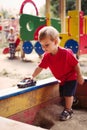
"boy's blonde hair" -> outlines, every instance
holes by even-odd
[[[52,41],[56,39],[58,39],[58,43],[60,41],[59,37],[59,33],[54,27],[50,26],[45,26],[47,27],[43,27],[39,32],[38,39],[40,41],[47,37],[50,37],[50,41],[51,39]]]

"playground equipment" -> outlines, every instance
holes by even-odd
[[[60,46],[64,46],[63,47],[72,49],[73,53],[79,55],[86,54],[87,52],[87,43],[86,45],[87,37],[87,16],[84,16],[84,13],[81,11],[75,10],[71,10],[73,11],[68,11],[68,15],[65,19],[65,24],[66,26],[65,33],[60,33],[61,40]],[[23,50],[25,54],[30,54],[35,48],[36,53],[40,55],[42,55],[44,52],[41,47],[40,43],[38,41],[38,34],[39,30],[45,26],[49,26],[46,24],[49,23],[47,17],[41,17],[35,16],[28,14],[23,14],[23,9],[25,4],[28,2],[32,3],[35,7],[36,11],[36,15],[38,15],[38,11],[35,4],[31,1],[33,0],[25,0],[22,5],[20,11],[20,35],[24,43],[23,46]],[[59,32],[61,32],[61,23],[59,19],[54,19],[50,18],[50,22],[51,26],[55,27]],[[33,45],[32,44],[30,41],[31,41],[34,40],[37,42]]]
[[[60,45],[66,48],[68,48],[72,49],[75,54],[79,53],[78,54],[80,55],[83,54],[87,54],[87,42],[86,44],[87,38],[87,16],[84,16],[84,13],[81,11],[74,10],[72,11],[68,11],[68,15],[66,19],[66,31],[65,33],[61,33],[60,35],[61,39],[62,37]]]
[[[3,15],[4,14],[0,13],[0,43],[3,43],[4,39],[3,30],[3,23],[2,25],[3,21],[2,23],[3,19]]]
[[[39,30],[45,26],[47,26],[48,22],[48,19],[45,17],[39,17],[38,15],[38,11],[36,6],[34,2],[31,0],[25,0],[22,4],[20,11],[20,21],[19,19],[20,27],[20,36],[23,42],[23,50],[25,54],[30,54],[33,50],[34,48],[35,50],[38,55],[42,55],[44,52],[41,47],[40,43],[38,41],[38,34]],[[32,3],[34,6],[36,11],[36,15],[38,16],[35,16],[28,14],[23,14],[23,9],[26,3]],[[50,19],[51,23],[51,25],[60,31],[61,31],[60,20],[58,19]],[[33,46],[31,42],[33,40],[37,41],[36,42]]]
[[[68,11],[68,14],[64,21],[65,21],[65,32],[61,33],[62,27],[60,19],[53,19],[49,17],[49,13],[47,13],[46,17],[39,17],[38,14],[38,10],[35,4],[32,0],[25,0],[22,4],[20,10],[20,17],[19,21],[20,27],[20,35],[22,42],[23,45],[21,45],[21,56],[23,52],[23,56],[24,58],[25,54],[31,54],[34,49],[35,51],[38,55],[42,55],[44,52],[38,40],[38,34],[39,30],[45,26],[49,26],[50,25],[56,28],[60,33],[61,41],[60,46],[67,48],[68,48],[72,49],[73,53],[78,55],[78,56],[83,54],[87,54],[87,43],[86,45],[87,37],[87,16],[84,16],[84,15],[83,11],[76,10]],[[24,14],[23,11],[24,8],[27,3],[31,3],[34,7],[36,12],[36,16],[29,14]],[[34,44],[31,42],[34,41]],[[48,0],[47,2],[49,3]]]
[[[11,17],[8,19],[3,17],[3,14],[0,13],[0,43],[4,43],[7,42],[8,32],[9,34],[9,28],[12,27],[14,28],[14,32],[16,33],[19,32],[19,19],[17,18]]]

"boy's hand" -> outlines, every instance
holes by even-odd
[[[84,82],[84,78],[82,76],[78,76],[77,80],[80,85],[82,85]]]
[[[33,76],[30,76],[23,79],[25,80],[29,79],[34,80]]]

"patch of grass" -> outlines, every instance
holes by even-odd
[[[8,76],[8,73],[4,68],[1,73],[1,75],[6,76]]]
[[[10,45],[6,42],[2,43],[0,43],[0,48],[8,47]]]

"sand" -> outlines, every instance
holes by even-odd
[[[10,60],[8,59],[9,55],[9,54],[4,55],[3,53],[2,55],[2,48],[0,51],[1,52],[0,55],[0,62],[1,60],[0,67],[0,80],[1,86],[0,84],[0,89],[4,89],[10,87],[15,87],[19,81],[26,77],[32,76],[30,75],[32,74],[34,70],[37,66],[40,61],[40,59],[36,52],[35,51],[30,54],[26,54],[25,57],[24,61],[23,59],[22,61],[21,56],[19,52],[19,57],[17,53],[16,54],[16,58],[14,60]],[[49,69],[45,70],[43,70],[39,76],[37,76],[36,80],[44,79],[45,78],[50,77],[51,74]]]
[[[38,55],[34,52],[28,55],[25,55],[25,60],[22,60],[19,52],[19,57],[17,52],[16,54],[16,58],[14,60],[10,60],[8,59],[9,55],[10,54],[4,55],[2,53],[3,48],[1,48],[0,51],[0,80],[1,86],[0,84],[0,89],[5,89],[11,87],[15,87],[19,81],[26,77],[30,76],[33,72],[36,67],[40,61],[41,60]],[[66,122],[62,122],[56,121],[54,126],[50,129],[53,130],[59,130],[57,129],[63,130],[67,129],[72,130],[76,129],[79,130],[83,129],[86,130],[87,128],[86,129],[87,121],[87,113],[86,111],[82,111],[82,109],[79,113],[78,109],[76,112],[75,110],[75,116],[72,121]],[[79,61],[81,68],[81,70],[83,74],[83,76],[86,76],[87,74],[87,55],[83,55],[85,56],[80,56]],[[48,69],[43,71],[42,71],[40,75],[35,79],[38,80],[50,77],[51,75],[50,70]]]

